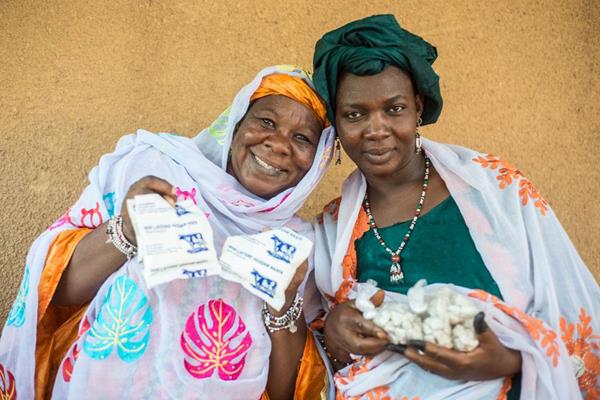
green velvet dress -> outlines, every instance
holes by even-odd
[[[401,254],[401,264],[405,280],[399,284],[391,284],[389,277],[391,261],[390,256],[381,245],[371,230],[364,233],[363,237],[355,242],[357,258],[357,278],[360,283],[370,279],[375,280],[380,288],[404,294],[418,281],[424,278],[429,283],[450,283],[468,288],[482,289],[502,299],[499,288],[486,267],[471,237],[467,226],[453,198],[449,197],[419,218],[411,237]],[[379,233],[391,250],[397,250],[403,236],[408,232],[410,221],[405,221],[383,228],[379,228]],[[520,374],[513,379],[513,387],[509,393],[508,399],[518,399],[520,391]]]

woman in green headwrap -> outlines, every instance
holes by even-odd
[[[431,66],[437,55],[436,49],[421,38],[402,29],[391,14],[358,20],[328,33],[317,43],[314,58],[314,82],[326,105],[342,146],[359,168],[344,183],[341,199],[332,201],[317,220],[316,283],[328,302],[322,341],[336,371],[335,380],[336,399],[390,398],[405,399],[478,399],[499,398],[580,399],[584,391],[594,397],[600,361],[597,352],[598,323],[587,316],[597,316],[598,287],[544,199],[530,181],[512,165],[496,157],[456,146],[443,145],[420,137],[419,127],[436,122],[442,108],[439,79]],[[406,292],[422,278],[431,284],[454,284],[455,290],[469,297],[481,312],[475,316],[473,328],[479,345],[469,353],[451,349],[460,335],[444,320],[440,332],[418,331],[425,340],[398,341],[361,314],[351,300],[369,279],[385,292],[386,300],[406,301]],[[574,334],[573,325],[578,323],[583,328]]]

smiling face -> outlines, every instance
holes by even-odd
[[[301,104],[287,97],[278,94],[257,99],[250,107],[238,127],[231,146],[231,157],[228,170],[247,190],[260,197],[268,199],[298,184],[312,166],[322,129],[313,111]]]
[[[342,75],[337,89],[336,110],[336,128],[342,145],[349,156],[366,176],[383,177],[399,172],[411,165],[416,165],[420,162],[415,153],[415,134],[417,122],[423,110],[423,97],[416,94],[409,75],[398,67],[390,66],[376,75],[366,76],[359,76],[348,73]]]

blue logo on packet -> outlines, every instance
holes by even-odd
[[[253,269],[252,273],[251,273],[254,277],[255,282],[252,285],[253,287],[267,295],[272,298],[275,296],[275,291],[277,286],[277,282],[261,275],[256,269]]]
[[[188,278],[203,277],[205,277],[207,273],[207,269],[190,270],[185,269],[181,272]]]
[[[188,211],[184,208],[182,207],[178,204],[175,205],[175,210],[177,215],[180,216],[190,213],[190,211]]]
[[[275,258],[283,261],[289,264],[294,255],[296,251],[296,247],[288,243],[284,242],[275,235],[271,237],[274,246],[272,252],[270,249],[268,252],[271,256]]]
[[[192,234],[179,235],[179,239],[186,241],[191,248],[186,251],[189,253],[196,253],[209,250],[201,233],[195,233]]]

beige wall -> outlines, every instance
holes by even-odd
[[[376,13],[394,13],[402,24],[437,45],[440,56],[435,66],[440,75],[446,105],[439,123],[424,130],[431,139],[460,144],[501,155],[518,165],[535,182],[556,211],[577,248],[596,276],[600,276],[600,252],[599,155],[599,7],[596,1],[548,1],[514,0],[509,2],[459,1],[299,1],[287,2],[170,0],[46,1],[4,0],[0,2],[0,193],[2,208],[0,224],[0,325],[5,318],[20,281],[26,252],[31,241],[72,203],[86,183],[86,174],[102,154],[111,151],[120,135],[141,128],[193,135],[217,116],[240,87],[264,66],[281,62],[310,66],[314,43],[325,31],[356,18]],[[342,179],[352,168],[347,158],[341,167],[333,167],[303,212],[308,217],[336,194]]]

